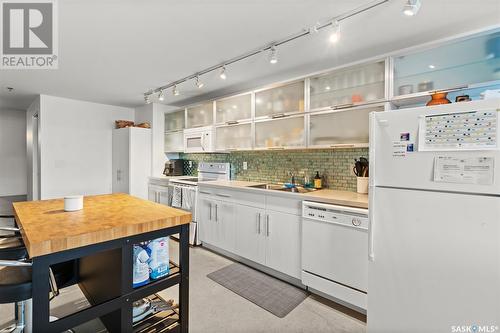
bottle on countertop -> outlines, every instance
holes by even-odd
[[[319,189],[323,188],[322,187],[322,178],[319,174],[319,171],[317,171],[315,176],[314,179],[314,188]]]

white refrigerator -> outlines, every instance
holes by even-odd
[[[500,100],[485,100],[373,113],[370,116],[370,211],[367,324],[368,333],[483,332],[499,332],[500,320],[500,177],[499,122]]]

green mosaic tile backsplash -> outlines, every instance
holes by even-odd
[[[356,191],[356,178],[352,171],[355,159],[361,156],[368,157],[368,148],[354,148],[352,149],[332,149],[310,150],[270,151],[255,151],[233,152],[226,154],[210,153],[180,154],[181,159],[194,162],[190,168],[189,163],[185,163],[185,173],[189,175],[196,175],[197,163],[202,161],[211,162],[227,162],[231,163],[236,180],[254,181],[274,183],[290,182],[289,172],[295,173],[297,183],[303,183],[303,178],[307,175],[312,179],[318,170],[323,177],[323,187],[338,190]],[[243,170],[243,161],[248,162],[248,170]]]

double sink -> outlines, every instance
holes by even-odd
[[[318,190],[314,188],[307,188],[300,186],[287,187],[282,184],[261,184],[257,185],[249,186],[250,188],[254,188],[272,190],[285,192],[298,193],[308,193]]]

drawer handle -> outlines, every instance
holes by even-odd
[[[210,192],[200,191],[199,192],[200,194],[204,194],[211,195],[211,193]]]
[[[226,194],[222,194],[216,193],[216,196],[228,198],[232,196]]]

